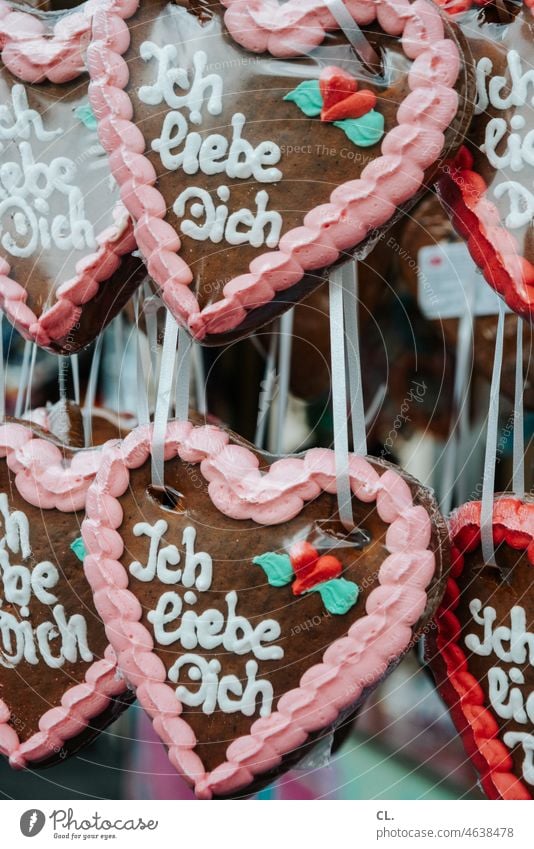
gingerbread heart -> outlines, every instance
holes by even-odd
[[[474,118],[464,148],[450,167],[445,168],[438,184],[445,205],[457,230],[466,241],[474,260],[480,267],[486,280],[501,295],[512,310],[531,321],[534,316],[534,241],[532,223],[534,215],[534,158],[532,152],[532,107],[530,89],[533,75],[528,61],[534,38],[534,23],[531,10],[527,4],[510,4],[507,8],[508,19],[496,23],[491,8],[466,17],[462,29],[468,40],[477,71],[477,99]]]
[[[430,246],[443,245],[442,261],[448,263],[452,282],[459,277],[462,283],[466,283],[464,266],[459,267],[456,273],[452,260],[446,254],[449,245],[461,241],[435,195],[429,194],[413,211],[411,217],[403,228],[399,240],[399,269],[401,280],[407,287],[413,297],[417,299],[420,285],[426,288],[430,297],[437,297],[437,278],[432,279],[422,268],[421,251]],[[498,324],[496,315],[477,315],[474,320],[474,336],[473,361],[476,371],[491,383],[495,342]],[[516,335],[517,318],[508,314],[505,318],[503,362],[501,384],[501,392],[513,402],[515,381]],[[532,367],[532,348],[534,341],[532,329],[525,324],[523,337],[524,405],[529,410],[534,409],[534,371]],[[457,318],[432,319],[438,337],[444,338],[451,353],[456,351],[459,322]],[[441,258],[436,254],[435,261]]]
[[[0,751],[8,757],[13,767],[22,768],[29,764],[47,765],[62,760],[88,742],[124,710],[132,699],[123,680],[117,673],[114,653],[110,648],[83,574],[83,546],[80,536],[81,514],[87,490],[99,464],[98,451],[71,452],[51,443],[32,428],[17,421],[0,425]]]
[[[202,797],[246,795],[292,765],[320,735],[349,715],[413,644],[439,602],[448,565],[448,535],[431,493],[384,462],[350,456],[354,514],[359,531],[348,536],[338,520],[334,452],[316,448],[299,457],[270,461],[238,437],[219,428],[175,421],[168,425],[165,449],[165,490],[152,488],[150,462],[151,428],[138,428],[118,447],[103,452],[101,469],[90,489],[82,531],[87,553],[84,567],[109,639],[117,652],[119,665],[169,751],[170,761]]]
[[[96,122],[88,101],[87,78],[70,82],[45,82],[33,87],[20,82],[5,65],[0,63],[0,266],[0,303],[7,317],[25,337],[48,349],[64,354],[70,354],[89,344],[121,308],[144,278],[144,269],[139,259],[131,256],[135,243],[131,220],[119,197],[119,190],[111,174],[105,153],[98,141]]]
[[[437,629],[425,638],[427,658],[442,696],[462,737],[467,752],[478,772],[485,792],[491,799],[532,799],[534,787],[534,615],[532,605],[532,592],[534,584],[534,503],[505,494],[496,497],[493,513],[493,535],[496,548],[496,566],[486,564],[482,556],[480,526],[481,502],[466,503],[451,518],[453,562],[446,595],[436,617]]]
[[[85,52],[90,37],[93,15],[97,9],[111,5],[118,17],[125,18],[134,13],[138,0],[87,0],[83,2],[65,2],[66,8],[62,8],[61,0],[57,2],[27,2],[23,4],[0,1],[0,57],[5,67],[18,78],[30,83],[40,83],[47,80],[53,83],[64,83],[78,77],[86,71]]]
[[[375,25],[368,35],[384,59],[385,76],[380,77],[360,64],[344,35],[328,35],[338,27],[324,0],[303,5],[292,0],[282,5],[261,0],[251,3],[213,3],[208,6],[157,0],[141,6],[130,22],[131,43],[121,58],[115,40],[116,20],[112,13],[95,15],[94,40],[87,53],[91,76],[90,96],[123,201],[136,221],[136,237],[150,274],[161,289],[166,305],[196,339],[213,345],[243,336],[299,301],[326,279],[328,269],[356,251],[366,250],[434,175],[440,159],[459,145],[471,113],[471,75],[465,72],[453,28],[427,0],[372,0],[348,4],[356,22]],[[334,104],[326,114],[323,96],[332,77],[345,80],[349,74],[355,91]]]

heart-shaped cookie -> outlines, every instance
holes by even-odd
[[[91,342],[121,308],[144,278],[144,269],[139,259],[129,255],[135,248],[132,223],[119,197],[119,190],[110,172],[107,157],[98,140],[96,122],[88,101],[87,78],[60,84],[46,82],[32,87],[21,82],[0,62],[0,259],[0,302],[7,317],[25,337],[48,349],[65,354],[73,353]]]
[[[30,83],[40,83],[47,80],[53,83],[63,83],[79,77],[86,70],[85,53],[91,31],[93,15],[97,9],[111,6],[118,18],[128,18],[135,10],[138,0],[87,0],[83,2],[65,2],[65,8],[60,0],[40,3],[35,0],[23,4],[0,1],[0,57],[5,67],[18,78]]]
[[[100,122],[100,137],[107,150],[123,201],[136,221],[136,239],[151,276],[162,290],[165,304],[198,341],[215,344],[243,336],[296,303],[324,280],[328,269],[356,250],[367,248],[434,175],[440,158],[459,145],[472,111],[471,74],[464,68],[453,28],[427,0],[373,0],[348,4],[356,22],[370,26],[369,37],[383,58],[383,77],[361,65],[324,3],[274,2],[232,3],[202,5],[155,0],[142,6],[129,22],[131,42],[122,59],[116,46],[114,15],[95,14],[94,40],[88,51],[91,102]]]
[[[72,452],[53,444],[33,428],[18,422],[10,422],[0,426],[0,751],[9,758],[12,767],[21,768],[29,764],[47,765],[62,760],[88,742],[126,707],[131,699],[123,679],[117,673],[114,653],[110,648],[83,573],[83,546],[80,536],[81,514],[88,487],[96,472],[99,462],[97,451]]]
[[[502,296],[512,310],[530,320],[534,318],[534,239],[532,223],[534,216],[534,156],[532,152],[532,74],[529,60],[534,40],[534,23],[532,11],[527,4],[510,4],[506,7],[511,18],[497,23],[492,8],[482,10],[476,15],[469,14],[461,25],[477,68],[477,99],[474,118],[464,147],[453,163],[445,168],[438,184],[444,203],[458,232],[466,240],[473,258],[481,269],[487,282]]]
[[[317,738],[346,718],[414,643],[440,600],[448,567],[448,535],[431,493],[387,464],[352,455],[350,461],[354,513],[358,531],[348,536],[338,520],[334,452],[316,448],[301,456],[271,462],[233,434],[216,427],[174,421],[168,425],[165,449],[165,490],[151,488],[150,428],[137,428],[120,446],[103,452],[101,468],[90,489],[82,531],[87,553],[84,568],[120,666],[169,751],[170,761],[202,797],[246,795],[292,765]]]
[[[429,194],[413,211],[409,220],[403,228],[399,240],[399,270],[402,281],[407,287],[414,298],[418,298],[421,277],[422,285],[427,289],[430,298],[444,297],[437,289],[437,279],[430,277],[427,270],[423,271],[420,251],[429,246],[444,245],[442,261],[446,262],[451,274],[451,283],[460,276],[462,285],[467,284],[463,265],[456,270],[445,254],[448,245],[460,241],[449,219],[435,195]],[[477,315],[474,321],[474,336],[473,361],[476,371],[491,383],[497,324],[497,315]],[[501,385],[501,392],[513,401],[515,382],[516,333],[517,318],[513,315],[506,315],[505,320],[503,363]],[[533,335],[531,327],[524,325],[523,337],[524,404],[527,409],[534,410],[534,371],[532,367]],[[433,319],[437,336],[444,338],[451,353],[456,352],[459,322],[457,318]],[[433,258],[436,262],[441,258],[437,255]],[[464,307],[467,306],[464,295]]]
[[[493,514],[493,536],[496,547],[496,566],[486,564],[482,556],[480,526],[481,502],[466,503],[451,516],[452,566],[446,595],[436,618],[437,628],[425,637],[426,655],[441,694],[461,735],[467,752],[478,772],[485,792],[491,799],[531,799],[534,794],[534,614],[532,605],[534,582],[534,503],[505,494],[496,497]]]

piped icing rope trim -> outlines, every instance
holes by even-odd
[[[61,699],[61,705],[47,710],[39,719],[39,731],[34,734],[25,742],[21,742],[14,727],[9,724],[11,714],[7,705],[0,698],[0,752],[9,758],[10,765],[15,768],[22,769],[32,762],[44,760],[59,752],[70,739],[79,735],[90,722],[104,712],[113,698],[125,693],[126,687],[124,680],[118,675],[114,651],[108,645],[104,659],[92,663],[88,668],[83,682],[67,689]]]
[[[58,13],[33,13],[15,8],[11,3],[0,0],[0,56],[7,69],[17,78],[30,83],[39,83],[47,80],[58,85],[76,78],[86,70],[85,53],[90,38],[93,16],[98,9],[109,8],[120,19],[128,18],[135,13],[140,0],[89,0],[76,10],[67,10],[58,20]],[[52,28],[47,21],[48,16],[57,21]]]
[[[428,661],[435,654],[439,653],[446,669],[446,679],[439,687],[448,693],[447,703],[454,706],[451,712],[456,725],[462,736],[467,751],[481,777],[481,783],[488,797],[494,799],[532,799],[531,794],[525,783],[514,775],[510,751],[499,738],[499,727],[491,709],[485,705],[485,696],[478,680],[469,671],[469,661],[460,644],[461,625],[454,611],[458,608],[460,592],[457,581],[464,569],[464,554],[475,550],[481,546],[480,518],[482,502],[469,502],[454,512],[449,520],[452,542],[452,567],[444,599],[436,615],[437,636],[429,641],[430,649],[426,652]],[[496,545],[504,542],[518,550],[526,549],[529,562],[534,565],[534,504],[521,501],[512,496],[503,495],[495,499],[493,521],[494,541]]]
[[[30,427],[12,422],[0,425],[0,457],[5,458],[9,469],[15,473],[15,484],[21,496],[31,505],[43,509],[56,509],[62,512],[74,512],[84,509],[87,491],[99,468],[101,448],[93,449],[69,450],[70,458],[66,463],[64,452],[51,441],[38,437]]]
[[[15,474],[15,483],[20,494],[33,506],[67,512],[83,509],[88,488],[97,471],[99,450],[90,450],[74,453],[69,464],[65,464],[64,456],[58,447],[43,439],[36,437],[31,428],[16,423],[0,424],[0,457],[5,458],[8,466]],[[28,763],[46,759],[60,750],[67,741],[81,733],[91,719],[96,718],[107,708],[111,699],[126,691],[124,680],[118,675],[114,651],[108,645],[104,658],[88,666],[83,683],[67,688],[61,699],[61,705],[47,710],[39,719],[39,731],[22,743],[15,728],[9,724],[11,713],[5,702],[0,698],[0,752],[9,758],[11,766],[23,769]]]
[[[122,56],[129,44],[117,46],[117,20],[112,10],[95,13],[92,45],[88,48],[88,64],[92,80],[89,88],[91,104],[99,120],[100,141],[110,154],[110,165],[121,188],[121,198],[136,221],[135,235],[151,276],[161,288],[165,304],[196,339],[203,340],[207,334],[223,333],[239,326],[249,311],[270,302],[277,293],[293,287],[308,272],[330,266],[363,241],[371,231],[384,225],[401,205],[414,197],[423,185],[425,170],[435,163],[444,147],[444,133],[458,110],[458,96],[453,87],[459,74],[460,58],[454,41],[445,37],[443,21],[437,8],[425,0],[358,0],[348,4],[356,23],[366,25],[377,19],[385,33],[401,38],[404,52],[413,62],[408,78],[410,92],[397,111],[397,125],[383,137],[380,156],[366,166],[359,179],[343,183],[332,192],[329,203],[313,208],[304,218],[303,225],[282,235],[278,250],[263,253],[250,263],[249,272],[234,278],[224,286],[222,299],[202,309],[190,288],[193,278],[191,269],[179,255],[181,244],[178,234],[166,220],[167,206],[159,189],[153,165],[145,155],[146,142],[140,129],[132,121],[133,104],[126,90],[130,72]],[[327,33],[320,21],[333,18],[324,5],[316,0],[282,5],[248,0],[231,5],[227,13],[249,16],[251,7],[256,34],[265,34],[269,45],[274,30],[287,25],[298,43],[309,37],[318,44]],[[301,7],[308,11],[315,23],[299,24]],[[235,25],[231,29],[234,39],[248,35]]]
[[[458,155],[440,177],[437,186],[453,225],[466,242],[472,257],[487,281],[501,296],[513,311],[529,320],[534,319],[534,265],[523,256],[517,238],[502,224],[499,209],[487,196],[488,188],[482,176],[473,170],[473,159],[467,148],[463,147]]]
[[[196,736],[182,715],[182,707],[173,688],[166,684],[166,668],[154,652],[153,637],[141,623],[142,609],[137,597],[128,589],[128,573],[120,561],[125,546],[120,534],[123,512],[119,499],[129,489],[129,471],[140,467],[150,458],[151,428],[147,426],[132,432],[121,444],[102,453],[102,465],[88,494],[82,533],[87,552],[83,567],[94,593],[96,607],[105,624],[107,636],[117,652],[119,669],[137,690],[137,696],[153,722],[154,728],[168,749],[171,763],[193,787],[199,799],[234,793],[250,784],[256,776],[277,767],[284,756],[305,743],[309,735],[334,723],[342,711],[356,703],[364,690],[379,682],[391,662],[399,658],[411,643],[412,628],[426,608],[426,590],[435,572],[435,554],[430,548],[432,526],[430,516],[422,506],[415,506],[410,488],[400,475],[389,469],[380,476],[364,457],[351,457],[351,485],[354,496],[367,503],[375,502],[379,517],[389,525],[384,542],[389,553],[379,569],[378,586],[368,596],[365,614],[352,625],[345,637],[332,642],[320,662],[307,670],[296,687],[281,696],[275,712],[254,722],[249,733],[228,745],[225,762],[209,773],[195,752]],[[336,492],[334,452],[321,449],[308,451],[304,457],[283,459],[271,465],[267,473],[260,473],[256,456],[245,447],[229,444],[229,435],[214,426],[195,427],[188,422],[170,422],[165,440],[165,459],[179,458],[187,463],[199,463],[202,475],[209,481],[208,493],[215,506],[230,518],[253,518],[257,523],[273,525],[290,520],[300,512],[306,502],[323,492]]]
[[[0,305],[8,319],[22,335],[39,345],[45,347],[56,341],[64,339],[79,321],[85,305],[91,301],[97,294],[101,285],[108,280],[118,270],[123,256],[132,252],[136,247],[132,222],[122,204],[118,203],[115,209],[117,224],[109,227],[96,238],[100,246],[98,250],[79,260],[76,266],[76,276],[60,285],[55,292],[55,303],[43,311],[39,318],[27,304],[28,293],[24,286],[9,277],[10,266],[6,259],[0,257]]]

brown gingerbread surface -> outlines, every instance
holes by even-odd
[[[184,528],[192,526],[196,529],[195,552],[208,552],[213,560],[213,581],[208,591],[197,593],[192,605],[198,614],[214,607],[226,616],[225,595],[233,590],[237,592],[237,615],[245,616],[253,626],[271,617],[281,625],[281,635],[275,644],[283,647],[284,655],[282,660],[258,660],[258,677],[270,681],[273,688],[273,710],[282,694],[297,686],[303,673],[311,666],[320,662],[328,645],[345,634],[352,623],[364,614],[366,598],[377,584],[378,569],[388,554],[383,541],[386,527],[373,506],[353,500],[354,515],[360,532],[348,546],[333,548],[334,540],[345,535],[338,518],[335,496],[323,493],[290,522],[271,527],[260,526],[252,521],[237,521],[223,515],[213,506],[199,468],[177,459],[165,463],[165,485],[175,491],[176,507],[164,507],[150,488],[150,463],[130,473],[130,489],[120,500],[125,515],[120,531],[126,548],[121,561],[127,573],[132,562],[147,563],[150,541],[147,535],[133,533],[139,521],[151,526],[163,518],[169,525],[160,546],[175,544],[181,552]],[[329,614],[317,592],[295,596],[290,585],[273,587],[267,581],[265,572],[252,559],[268,552],[286,553],[297,538],[305,538],[322,553],[329,552],[339,558],[343,567],[342,577],[359,585],[360,594],[354,607],[342,615]],[[183,706],[183,716],[191,726],[198,740],[196,750],[208,770],[223,762],[227,747],[233,739],[247,733],[259,713],[258,699],[254,716],[245,716],[242,712],[224,713],[218,709],[207,716],[200,707]],[[416,501],[429,509],[434,519],[432,547],[436,553],[436,572],[428,591],[427,609],[413,631],[419,634],[439,601],[448,565],[446,530],[427,491],[409,479]],[[142,623],[154,634],[149,613],[155,609],[163,592],[174,589],[157,580],[143,582],[129,573],[129,585],[143,607]],[[210,653],[199,647],[193,650],[207,660],[216,658],[222,666],[221,675],[232,674],[244,682],[245,659],[220,647]],[[173,645],[156,645],[155,651],[169,671],[185,650]],[[176,684],[192,685],[183,666]]]

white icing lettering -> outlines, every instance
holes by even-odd
[[[506,111],[534,104],[534,69],[523,70],[521,57],[516,50],[510,50],[507,55],[506,75],[493,75],[493,60],[484,56],[478,61],[476,70],[477,88],[476,115],[482,115],[490,107],[499,111]],[[486,124],[484,141],[480,148],[487,158],[490,164],[497,172],[507,169],[515,173],[522,172],[525,166],[534,166],[534,129],[522,134],[526,126],[526,119],[520,114],[514,114],[510,119],[494,116]],[[514,230],[528,225],[534,216],[534,196],[523,180],[497,180],[491,189],[496,201],[507,198],[510,209],[504,218],[507,228]]]
[[[209,115],[219,115],[222,111],[223,79],[219,74],[206,74],[207,58],[203,51],[197,51],[193,58],[193,80],[185,68],[178,67],[178,52],[174,45],[159,47],[151,41],[141,44],[141,57],[147,62],[153,59],[157,61],[156,80],[150,85],[141,87],[138,94],[140,100],[147,105],[155,106],[164,102],[172,109],[165,116],[159,138],[152,140],[150,147],[159,154],[163,166],[170,171],[182,169],[185,174],[192,176],[200,172],[209,176],[224,174],[231,179],[254,180],[259,183],[274,183],[282,180],[283,172],[275,166],[281,161],[281,148],[273,141],[265,140],[254,146],[244,136],[246,116],[235,112],[231,119],[231,140],[218,132],[203,137],[199,131],[189,131],[189,122],[197,127],[202,124],[202,108],[205,102]],[[224,203],[216,205],[209,191],[199,187],[191,187],[184,190],[172,206],[178,218],[184,218],[188,201],[194,201],[189,212],[194,219],[204,219],[201,225],[190,219],[182,220],[181,230],[185,235],[199,241],[210,239],[215,245],[225,240],[228,244],[237,245],[248,243],[255,247],[276,248],[280,239],[283,221],[280,212],[268,210],[269,195],[265,190],[255,194],[256,211],[245,208],[233,212],[225,205],[230,199],[230,189],[222,184],[216,189],[217,196]],[[183,110],[189,110],[188,121]]]
[[[63,132],[61,128],[51,131],[44,130],[42,119],[35,110],[29,108],[25,87],[19,84],[12,86],[11,105],[0,105],[0,153],[13,155],[16,151],[17,158],[2,162],[0,166],[0,222],[1,244],[9,254],[22,258],[30,258],[39,248],[48,250],[53,246],[62,251],[96,249],[97,245],[92,225],[86,218],[83,196],[79,187],[73,184],[78,172],[75,162],[67,157],[54,157],[48,164],[35,156],[32,141],[50,141]],[[65,212],[61,214],[52,214],[51,201],[58,196],[64,200]],[[8,231],[3,223],[11,219],[11,226]]]
[[[515,664],[522,664],[527,662],[534,666],[534,634],[527,631],[526,626],[526,616],[524,608],[517,606],[512,607],[510,614],[511,628],[503,625],[494,628],[496,613],[494,608],[488,605],[483,608],[480,599],[473,599],[470,603],[469,608],[475,622],[484,626],[484,638],[482,642],[476,635],[469,634],[465,638],[465,644],[472,651],[481,656],[489,656],[493,651],[500,660]],[[506,642],[509,647],[505,647]]]
[[[505,733],[503,738],[504,744],[511,749],[518,745],[523,746],[524,758],[522,768],[524,780],[528,783],[534,786],[534,735],[527,732],[510,732]]]
[[[215,73],[206,75],[207,57],[206,53],[200,50],[195,53],[193,59],[194,76],[192,83],[188,71],[178,66],[178,51],[175,45],[169,44],[160,47],[149,41],[141,43],[140,52],[141,58],[146,62],[155,59],[158,63],[156,81],[151,85],[142,86],[139,90],[139,99],[145,104],[155,106],[164,102],[172,109],[188,108],[192,124],[200,124],[202,119],[201,112],[203,104],[207,96],[207,107],[209,114],[215,116],[222,113],[223,80],[221,76]],[[185,95],[176,94],[176,87],[184,91],[189,88]]]
[[[177,687],[176,692],[178,698],[183,704],[193,707],[202,707],[203,714],[212,715],[218,707],[223,712],[228,714],[240,712],[246,716],[253,716],[256,710],[256,699],[260,698],[259,713],[261,717],[270,715],[272,707],[273,691],[271,683],[264,679],[256,679],[258,664],[253,660],[248,660],[245,666],[246,678],[245,688],[241,679],[234,675],[226,675],[218,679],[221,668],[220,661],[213,659],[208,661],[200,655],[192,654],[185,654],[169,669],[169,679],[175,683],[179,681],[181,669],[189,666],[188,677],[193,682],[200,682],[197,691],[192,691],[182,684]]]
[[[198,200],[190,206],[190,213],[195,219],[204,218],[203,224],[198,224],[190,219],[182,220],[181,231],[186,235],[196,240],[202,241],[208,239],[217,244],[224,240],[230,244],[235,245],[248,243],[255,247],[260,247],[264,243],[269,247],[275,248],[278,244],[283,221],[281,215],[275,211],[267,211],[268,193],[262,190],[255,195],[256,214],[245,208],[229,215],[228,207],[223,204],[216,207],[210,195],[206,190],[191,187],[184,190],[175,201],[173,208],[179,218],[184,218],[188,201]],[[229,190],[224,185],[217,190],[219,197],[228,199]]]
[[[218,709],[226,713],[242,712],[246,717],[255,714],[257,700],[260,700],[260,716],[269,715],[272,706],[273,690],[270,681],[258,677],[258,661],[271,661],[283,659],[284,649],[275,643],[281,636],[281,627],[275,619],[262,619],[255,625],[238,612],[239,598],[234,589],[224,595],[225,609],[208,608],[199,613],[194,608],[199,600],[197,593],[204,593],[212,587],[213,563],[209,553],[195,551],[196,531],[191,525],[184,528],[182,539],[185,550],[185,564],[182,570],[167,571],[167,562],[178,566],[182,556],[175,545],[164,545],[164,537],[168,530],[168,523],[161,518],[152,525],[142,522],[135,525],[133,531],[136,536],[144,536],[150,539],[146,565],[134,560],[129,567],[130,574],[142,582],[158,580],[163,584],[171,583],[180,586],[161,594],[154,609],[148,611],[147,618],[152,627],[156,644],[167,647],[177,644],[184,652],[168,671],[169,680],[177,684],[176,695],[186,706],[201,707],[204,714],[211,714]],[[235,675],[223,675],[222,661],[197,654],[197,650],[224,652],[239,656],[254,655],[245,662],[246,683]],[[190,682],[198,682],[198,688],[190,690],[179,677],[187,673]],[[183,596],[179,591],[180,587],[184,588]]]
[[[201,591],[208,588],[211,584],[212,576],[212,560],[209,554],[195,551],[196,530],[191,526],[184,529],[182,543],[185,547],[185,569],[169,570],[168,564],[175,566],[181,563],[181,555],[176,545],[168,545],[160,548],[161,541],[168,530],[168,523],[164,520],[159,520],[152,526],[145,522],[137,523],[132,530],[135,536],[147,536],[151,539],[146,567],[137,561],[131,563],[129,569],[130,573],[139,580],[147,582],[154,580],[156,576],[164,584],[172,585],[181,582],[185,587],[190,588],[194,586]]]
[[[0,492],[0,511],[3,527],[3,535],[0,540],[0,666],[13,669],[23,660],[33,665],[39,663],[39,655],[49,668],[59,668],[66,662],[75,663],[80,659],[89,662],[93,659],[87,640],[87,627],[85,619],[81,614],[74,614],[68,618],[63,605],[59,604],[57,595],[51,591],[59,584],[60,576],[57,567],[49,561],[39,561],[32,568],[22,563],[11,563],[11,557],[16,554],[24,561],[31,557],[28,517],[21,511],[10,512],[6,494]],[[53,621],[41,622],[35,629],[28,619],[33,598],[41,604],[52,608]],[[5,603],[18,608],[18,616],[4,607]]]

